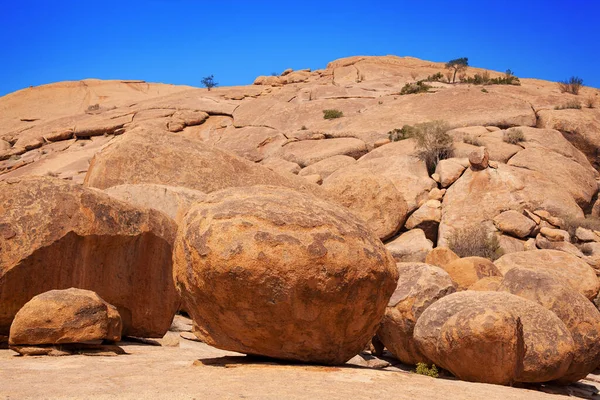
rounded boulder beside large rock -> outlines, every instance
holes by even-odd
[[[186,308],[198,326],[197,335],[206,343],[222,349],[269,357],[327,364],[342,364],[361,351],[374,334],[396,285],[398,274],[394,260],[377,237],[356,217],[343,207],[289,189],[255,185],[249,188],[232,188],[210,194],[188,212],[178,233],[174,254],[174,278]]]
[[[34,297],[19,310],[11,326],[9,340],[9,345],[37,345],[71,343],[79,343],[100,340],[121,341],[122,323],[121,318],[116,308],[106,302],[94,292],[81,289],[71,288],[64,290],[52,290],[41,294]]]
[[[566,373],[558,380],[564,383],[569,383],[578,381],[594,370],[600,363],[600,313],[593,303],[568,285],[564,284],[548,272],[534,270],[526,268],[516,267],[507,272],[497,291],[505,291],[538,303],[556,314],[564,323],[569,330],[574,340],[574,355],[572,363]]]
[[[533,250],[506,254],[493,262],[504,276],[511,268],[524,267],[540,271],[544,271],[549,273],[561,281],[572,286],[576,290],[590,300],[594,299],[598,293],[600,288],[600,282],[595,274],[594,269],[581,259],[571,254],[562,251],[554,250]]]
[[[465,291],[449,295],[439,300],[424,311],[418,320],[414,330],[414,338],[421,352],[434,363],[451,372],[460,379],[471,381],[498,384],[510,384],[514,382],[546,382],[560,378],[565,374],[573,358],[574,343],[570,333],[565,325],[555,314],[536,303],[505,292],[489,292]]]
[[[324,181],[322,187],[328,191],[334,201],[348,208],[355,214],[364,220],[367,224],[378,236],[382,240],[392,237],[404,224],[408,212],[406,203],[402,195],[390,181],[383,176],[376,175],[368,171],[357,169],[337,171]]]
[[[117,200],[98,190],[90,189],[57,178],[22,178],[14,183],[0,182],[0,334],[7,334],[14,317],[21,307],[35,296],[48,290],[76,287],[93,291],[118,309],[122,319],[124,336],[162,337],[167,331],[180,301],[172,281],[172,247],[178,227],[167,215],[154,210],[136,207]]]
[[[449,275],[441,268],[423,263],[397,263],[399,278],[396,289],[389,301],[384,318],[377,333],[378,338],[395,357],[406,364],[416,364],[420,362],[430,363],[428,359],[420,352],[413,338],[414,327],[419,317],[427,307],[446,295],[453,293],[456,289]]]

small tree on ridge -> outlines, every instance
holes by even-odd
[[[446,63],[446,68],[450,70],[453,70],[453,76],[452,83],[455,83],[455,81],[457,73],[464,71],[468,66],[468,58],[466,57],[461,57],[463,58],[459,58],[451,60]]]
[[[202,85],[206,87],[208,90],[209,92],[214,86],[215,88],[218,84],[218,83],[214,81],[214,75],[209,75],[211,76],[204,77],[201,81]]]

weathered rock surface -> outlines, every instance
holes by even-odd
[[[63,290],[52,290],[35,296],[22,307],[17,313],[10,329],[9,345],[34,345],[72,343],[77,343],[100,340],[121,341],[122,323],[121,318],[116,308],[106,302],[94,292],[87,290],[71,288]]]
[[[489,155],[488,150],[484,147],[479,147],[472,151],[469,155],[469,162],[472,169],[477,170],[481,170],[486,169],[489,165]]]
[[[600,283],[593,269],[585,262],[573,255],[561,251],[553,250],[534,250],[507,254],[495,260],[495,264],[504,276],[512,269],[518,267],[528,268],[537,271],[547,272],[562,282],[569,285],[584,296],[590,300],[596,297],[600,288]]]
[[[544,382],[560,378],[565,374],[573,358],[574,343],[570,333],[564,324],[555,314],[536,303],[504,292],[488,292],[466,291],[445,296],[425,310],[416,323],[414,330],[414,337],[421,352],[434,363],[450,371],[460,379],[471,381],[501,384],[510,384],[514,382]]]
[[[436,200],[428,200],[410,215],[410,217],[406,220],[405,227],[410,230],[415,229],[420,229],[424,231],[427,238],[433,242],[437,242],[437,233],[442,213],[442,205],[440,201]]]
[[[500,276],[502,275],[496,266],[488,259],[474,256],[472,257],[466,257],[457,259],[447,264],[442,267],[456,283],[460,289],[467,289],[481,279],[488,277]]]
[[[122,201],[141,207],[150,208],[163,212],[170,217],[178,224],[181,222],[185,214],[194,203],[204,199],[205,194],[196,190],[181,187],[153,184],[126,184],[110,187],[104,190],[107,194]]]
[[[438,267],[422,263],[397,263],[399,278],[396,288],[388,303],[385,314],[377,334],[379,339],[394,356],[404,363],[413,365],[420,362],[431,363],[420,351],[413,338],[413,330],[418,319],[425,309],[441,298],[456,291],[453,283],[448,274]]]
[[[561,188],[557,186],[540,172],[500,164],[497,170],[489,168],[482,171],[473,171],[469,169],[448,189],[444,197],[441,223],[439,229],[438,246],[446,246],[449,237],[457,230],[464,228],[473,228],[484,229],[490,234],[495,231],[492,221],[499,213],[508,209],[519,211],[526,209],[545,209],[556,215],[569,215],[575,218],[583,218],[583,212],[572,197]]]
[[[439,162],[436,167],[435,172],[440,178],[439,182],[442,187],[446,188],[453,184],[462,174],[466,167],[454,159],[446,159]]]
[[[502,281],[503,277],[501,276],[491,276],[489,277],[485,277],[477,281],[472,285],[467,290],[480,291],[497,291]]]
[[[174,134],[141,128],[127,133],[94,157],[85,180],[87,186],[103,189],[124,184],[158,184],[185,187],[207,193],[228,187],[245,186],[260,184],[270,184],[308,190],[309,185],[293,174],[286,177],[276,173],[267,168],[242,159],[231,154],[196,141]],[[316,187],[309,190],[317,191]]]
[[[171,277],[172,265],[172,246],[176,231],[176,224],[165,215],[153,210],[140,208],[119,201],[101,192],[53,178],[24,178],[15,183],[0,182],[0,332],[7,332],[16,314],[22,306],[35,296],[50,290],[76,287],[93,291],[118,309],[123,322],[123,334],[146,337],[162,337],[168,329],[179,302]]]
[[[197,334],[204,342],[219,348],[257,355],[330,364],[343,363],[361,351],[374,334],[397,281],[398,274],[393,260],[382,244],[358,218],[342,207],[284,188],[256,186],[249,188],[231,188],[208,195],[205,201],[198,204],[189,211],[179,232],[174,253],[175,281],[188,311],[198,326]]]
[[[524,238],[530,235],[536,226],[535,222],[521,213],[514,210],[510,210],[501,213],[493,219],[494,224],[498,230],[510,235],[520,238]]]
[[[299,174],[301,168],[298,164],[275,157],[269,157],[269,158],[262,160],[261,164],[274,171],[279,173],[283,171],[288,173]]]
[[[332,175],[324,181],[322,186],[329,193],[332,200],[346,207],[366,222],[368,227],[382,240],[394,236],[404,224],[407,214],[407,207],[403,197],[390,180],[382,176],[376,175],[364,169],[349,168]]]
[[[354,138],[332,138],[334,139],[316,140],[308,140],[291,142],[282,147],[280,157],[289,161],[297,163],[302,167],[306,167],[331,157],[339,155],[345,155],[357,159],[367,153],[367,146],[362,140]]]
[[[301,169],[299,173],[300,176],[311,175],[316,174],[320,175],[324,179],[325,179],[338,170],[342,168],[348,167],[356,163],[355,159],[349,156],[343,155],[338,155],[336,156],[330,157],[310,165],[310,166]]]
[[[549,273],[530,269],[517,267],[507,272],[498,288],[498,291],[505,291],[538,303],[558,316],[569,330],[574,341],[574,357],[567,371],[559,380],[564,383],[575,382],[583,378],[597,367],[600,362],[600,313],[591,302],[569,286],[564,284]]]
[[[386,248],[397,262],[424,262],[428,254],[433,248],[433,244],[430,240],[426,238],[425,233],[420,229],[414,229],[401,234],[398,238],[397,238],[385,245]]]
[[[456,254],[449,248],[445,247],[436,247],[429,252],[426,257],[426,263],[443,268],[450,263],[454,261],[459,259],[460,257]]]

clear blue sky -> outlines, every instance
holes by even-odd
[[[596,0],[453,1],[379,1],[337,1],[147,0],[90,0],[66,1],[0,0],[0,95],[32,85],[87,78],[116,79],[132,79],[199,86],[202,77],[213,73],[221,86],[251,84],[256,76],[280,72],[287,68],[324,68],[329,61],[350,55],[407,55],[434,61],[446,61],[452,58],[468,56],[471,65],[503,71],[510,67],[518,76],[558,80],[578,74],[588,86],[600,87],[600,2]]]

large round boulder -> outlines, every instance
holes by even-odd
[[[504,276],[511,268],[522,267],[533,269],[537,271],[544,271],[549,273],[561,281],[572,286],[576,290],[590,300],[594,299],[598,293],[600,288],[600,283],[593,268],[581,259],[571,254],[562,251],[554,250],[533,250],[506,254],[493,262]]]
[[[438,267],[422,263],[407,263],[397,263],[399,277],[396,289],[390,299],[383,319],[377,334],[378,338],[395,357],[406,364],[416,364],[420,362],[430,363],[428,359],[420,352],[413,338],[414,327],[419,317],[426,308],[441,298],[456,291],[451,278],[445,271]]]
[[[407,212],[407,206],[403,197],[390,180],[383,176],[373,174],[369,171],[358,169],[339,170],[324,181],[322,187],[328,191],[334,201],[347,207],[355,214],[364,220],[367,224],[378,236],[382,240],[392,237],[403,225],[406,220]]]
[[[448,370],[461,379],[470,381],[501,384],[510,384],[514,382],[544,382],[558,379],[565,374],[573,358],[574,343],[570,333],[564,324],[555,314],[536,303],[505,292],[489,292],[465,291],[449,295],[439,300],[425,310],[418,320],[414,330],[414,338],[421,352],[436,365]]]
[[[574,356],[571,364],[565,374],[559,380],[564,383],[575,382],[583,378],[597,367],[600,363],[600,313],[590,301],[571,287],[563,283],[549,273],[526,268],[516,267],[507,272],[497,291],[505,291],[536,302],[556,314],[564,323],[569,330],[574,340]]]
[[[71,288],[63,290],[52,290],[41,294],[34,297],[22,307],[16,315],[10,329],[9,345],[35,345],[73,343],[79,343],[100,340],[121,341],[122,321],[116,308],[106,302],[94,292],[87,290]]]
[[[188,212],[178,232],[174,253],[174,278],[186,308],[198,326],[197,334],[204,342],[219,348],[249,354],[327,364],[342,364],[361,351],[374,334],[396,285],[398,274],[394,261],[381,242],[358,218],[345,208],[293,190],[275,187],[255,186],[248,188],[232,188],[210,194]]]
[[[0,182],[0,334],[7,333],[17,312],[35,296],[53,289],[63,289],[74,287],[91,290],[118,309],[122,319],[124,335],[148,337],[162,337],[168,329],[180,301],[172,281],[172,247],[177,228],[175,223],[164,214],[154,210],[137,207],[117,200],[98,190],[90,189],[59,179],[38,177],[21,179],[14,183]]]

